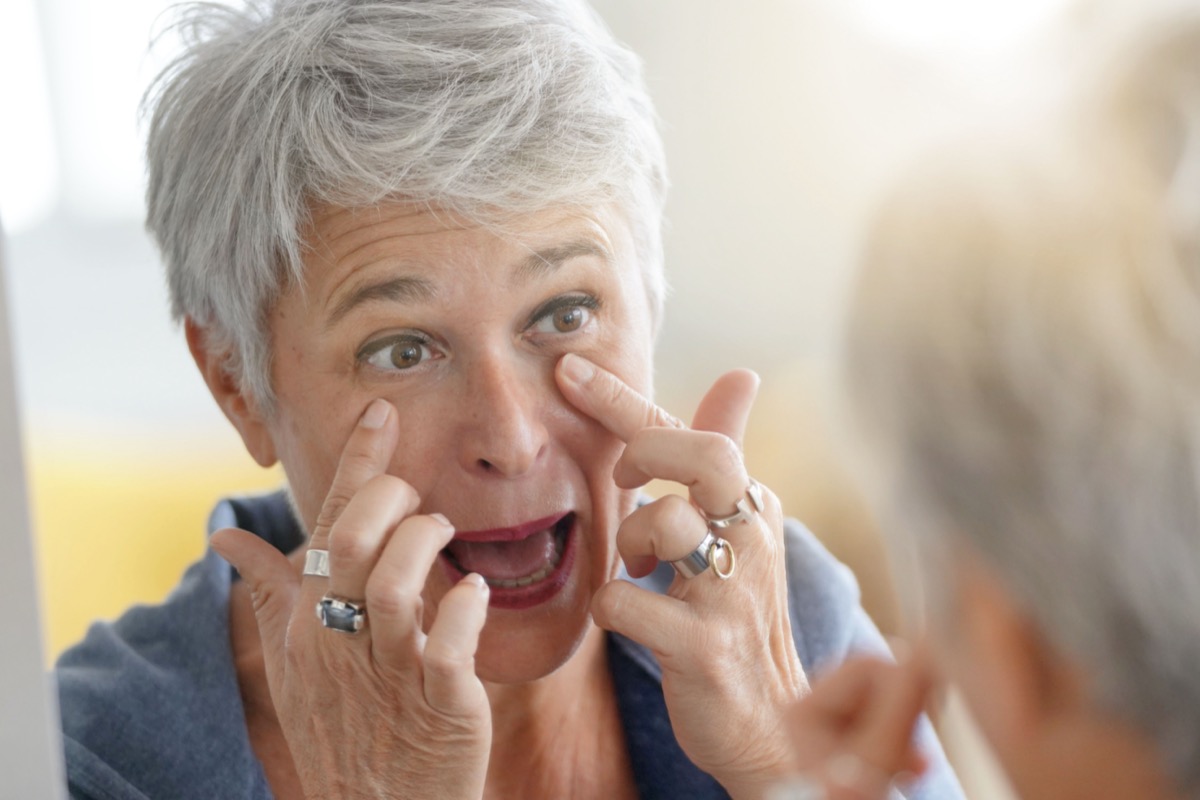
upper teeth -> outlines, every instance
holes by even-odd
[[[549,562],[546,566],[527,576],[513,579],[489,578],[485,577],[486,582],[492,587],[503,588],[515,588],[525,586],[548,577],[561,562],[563,544],[561,538],[557,536],[554,539],[554,550]]]

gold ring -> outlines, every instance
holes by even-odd
[[[736,560],[735,553],[732,547],[725,539],[717,537],[709,548],[707,554],[708,565],[720,580],[726,580],[733,575],[736,567]],[[727,553],[727,565],[723,570],[718,563],[719,553]]]

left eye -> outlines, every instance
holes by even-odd
[[[533,328],[540,333],[569,333],[579,330],[584,327],[591,318],[592,311],[585,303],[563,305],[549,310],[538,318]]]
[[[373,368],[388,371],[403,371],[411,369],[434,355],[426,341],[410,336],[402,336],[389,339],[369,345],[359,357]]]

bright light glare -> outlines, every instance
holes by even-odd
[[[849,10],[876,34],[901,46],[927,50],[994,51],[1018,45],[1063,11],[1068,0],[838,0],[837,4]]]
[[[8,76],[0,85],[0,217],[7,232],[16,232],[34,225],[51,210],[56,200],[58,173],[46,81],[34,0],[7,0],[0,4],[0,75]]]

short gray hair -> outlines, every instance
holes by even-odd
[[[563,205],[619,204],[630,223],[657,325],[664,295],[660,221],[667,187],[663,149],[637,57],[614,40],[597,16],[582,0],[253,0],[242,10],[205,2],[186,6],[175,27],[185,39],[185,52],[165,69],[148,92],[148,225],[165,259],[174,317],[189,316],[208,329],[211,351],[228,353],[230,375],[267,407],[273,402],[266,314],[288,285],[302,285],[304,245],[300,234],[315,203],[360,207],[401,199],[499,226],[507,216]]]
[[[1170,178],[1159,145],[1175,141],[1183,108],[1159,101],[1138,126],[1109,115],[1123,100],[1052,118],[1031,138],[969,146],[935,163],[925,163],[888,202],[873,232],[849,319],[843,377],[852,417],[885,486],[886,518],[912,533],[931,599],[945,601],[947,555],[964,542],[993,568],[1049,639],[1090,670],[1096,701],[1152,736],[1188,797],[1200,797],[1200,640],[1195,623],[1200,601],[1200,251],[1195,247],[1200,218],[1182,226],[1171,205]],[[1196,28],[1185,54],[1197,79]]]

